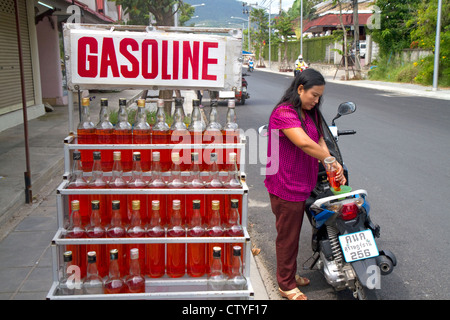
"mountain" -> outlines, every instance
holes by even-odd
[[[243,10],[242,1],[230,0],[185,0],[185,2],[191,4],[191,5],[204,3],[204,6],[196,6],[194,16],[198,16],[198,18],[193,18],[186,23],[186,27],[194,23],[197,25],[204,27],[241,27],[244,22],[244,28],[248,27],[247,21],[248,15],[242,13]],[[232,19],[231,16],[242,18],[243,19]]]

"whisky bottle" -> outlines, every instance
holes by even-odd
[[[111,249],[110,253],[109,274],[104,283],[104,294],[115,294],[124,293],[125,289],[125,284],[120,275],[118,260],[119,253],[117,249]]]
[[[126,99],[120,97],[119,102],[118,121],[115,127],[115,144],[133,144],[132,133],[132,127],[128,120],[128,115],[126,109]],[[121,149],[122,157],[121,161],[122,163],[123,171],[127,172],[131,171],[132,167],[132,149]]]
[[[145,107],[145,99],[138,99],[138,109],[135,122],[133,126],[133,144],[151,144],[151,126],[147,122],[147,117]],[[143,171],[149,171],[150,169],[151,156],[150,149],[142,149],[136,148],[133,152],[140,152],[141,156],[141,165]]]
[[[130,251],[130,263],[129,274],[125,278],[125,282],[127,289],[127,293],[145,293],[145,278],[142,276],[140,267],[139,258],[139,250],[136,248],[132,248]]]
[[[95,128],[95,132],[97,139],[97,144],[114,144],[115,142],[114,127],[109,120],[108,98],[101,98],[100,105],[99,121]],[[113,149],[102,149],[102,158],[101,163],[104,171],[108,172],[112,170],[113,162]]]
[[[221,259],[221,247],[213,247],[213,260],[211,266],[211,270],[208,276],[207,281],[207,287],[209,291],[221,291],[224,289],[226,282],[226,277],[224,276]]]
[[[88,251],[88,259],[87,274],[86,278],[84,278],[82,286],[84,294],[103,294],[103,283],[102,279],[99,274],[97,266],[97,259],[95,251]]]
[[[233,251],[231,264],[230,269],[229,276],[227,280],[227,290],[243,290],[246,284],[246,280],[243,274],[242,268],[241,251],[241,246],[233,246]]]
[[[90,106],[90,100],[87,96],[86,98],[82,98],[81,111],[81,117],[80,122],[77,128],[77,140],[78,144],[96,144],[97,142],[95,131],[95,125],[91,122],[90,115],[89,104]],[[81,153],[82,168],[84,172],[89,172],[92,170],[93,160],[93,150],[89,149],[85,150],[84,149],[80,151]]]

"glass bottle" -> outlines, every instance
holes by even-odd
[[[221,291],[224,289],[226,281],[226,277],[224,276],[221,259],[221,248],[217,246],[213,248],[213,260],[211,266],[211,270],[208,276],[207,283],[207,287],[209,291]]]
[[[172,165],[170,171],[170,173],[168,183],[168,187],[171,188],[183,188],[185,185],[181,175],[180,157],[178,152],[173,152],[171,153]]]
[[[71,210],[70,221],[69,225],[66,230],[65,237],[71,239],[78,239],[87,237],[85,229],[82,222],[82,218],[80,212],[80,204],[79,200],[72,200],[71,203]],[[66,245],[66,251],[72,251],[72,260],[74,264],[79,266],[81,273],[81,277],[84,277],[86,272],[86,245]]]
[[[110,250],[109,274],[104,283],[104,294],[116,294],[125,293],[125,284],[120,275],[119,265],[118,260],[119,252],[116,248],[115,249]]]
[[[169,144],[171,139],[170,128],[166,122],[166,118],[164,110],[164,99],[158,99],[157,104],[156,122],[152,129],[152,144]],[[158,149],[154,151],[158,151],[160,154],[160,163],[162,171],[168,171],[170,167],[171,162],[170,155],[170,149]]]
[[[74,151],[72,156],[73,162],[72,170],[68,186],[66,187],[69,189],[84,189],[88,188],[88,182],[84,176],[82,168],[81,157],[81,151]],[[85,194],[84,195],[78,194],[78,195],[72,193],[69,197],[69,204],[74,200],[79,200],[80,212],[82,221],[82,225],[87,225],[89,221],[89,195]]]
[[[209,168],[207,172],[207,176],[206,187],[209,188],[222,188],[223,184],[220,178],[219,173],[219,167],[217,163],[217,153],[211,153],[210,158],[210,163]]]
[[[132,133],[132,127],[128,120],[128,114],[126,110],[126,99],[120,97],[119,102],[118,121],[115,127],[115,144],[133,144]],[[132,167],[132,149],[121,149],[122,157],[121,161],[122,163],[123,171],[127,172],[131,171]]]
[[[187,272],[189,276],[194,277],[199,277],[205,274],[205,264],[206,260],[205,253],[205,243],[187,243]],[[205,229],[202,223],[202,217],[200,212],[201,200],[193,200],[192,204],[193,212],[192,216],[188,225],[187,236],[190,237],[205,237]]]
[[[236,157],[236,153],[232,152],[229,156],[230,163],[227,165],[225,170],[227,174],[227,177],[225,178],[224,185],[225,188],[240,188],[242,187],[240,179],[240,174],[237,165]]]
[[[112,175],[110,180],[108,186],[113,189],[123,189],[127,188],[127,183],[123,176],[122,164],[121,159],[122,151],[114,151],[113,156],[114,162],[112,170]],[[123,223],[128,223],[127,210],[127,194],[109,194],[106,196],[108,205],[107,210],[107,216],[112,218],[112,209],[113,207],[109,204],[112,204],[113,200],[118,200],[122,204],[120,207],[121,218]]]
[[[127,293],[145,293],[145,278],[142,276],[140,267],[139,258],[139,249],[133,247],[130,251],[130,263],[129,274],[125,277],[125,281]]]
[[[200,171],[199,154],[196,152],[192,152],[191,155],[191,164],[188,177],[186,186],[188,187],[186,188],[203,188],[204,184],[200,175]]]
[[[77,140],[78,144],[96,144],[97,142],[95,131],[95,125],[91,122],[90,115],[89,104],[90,106],[90,98],[86,97],[87,98],[82,98],[81,111],[81,117],[80,122],[77,128]],[[84,172],[89,172],[92,170],[93,160],[93,150],[84,149],[80,151],[81,153],[82,168]]]
[[[101,98],[100,106],[99,121],[95,128],[95,132],[97,139],[97,144],[114,144],[115,142],[114,127],[109,120],[108,98]],[[103,170],[107,172],[112,171],[113,161],[113,149],[102,149],[102,158],[101,162]]]
[[[103,169],[101,163],[101,151],[94,151],[93,154],[94,162],[92,170],[92,176],[88,187],[91,189],[103,189],[108,188],[107,179],[104,174]],[[108,215],[108,211],[106,207],[107,199],[108,198],[106,194],[96,194],[94,193],[89,195],[89,201],[91,204],[93,200],[99,200],[102,205],[100,212],[101,218],[104,227],[109,223],[110,218]]]
[[[226,120],[226,123],[222,130],[223,134],[223,142],[226,144],[234,144],[239,142],[240,131],[237,122],[237,118],[235,108],[235,99],[228,99],[228,108]],[[223,158],[223,163],[222,168],[230,164],[229,159],[229,154],[233,152],[238,154],[238,150],[235,146],[234,148],[230,146],[224,149]]]
[[[157,278],[162,277],[165,273],[165,243],[153,243],[146,245],[146,257],[147,275],[152,278]],[[152,200],[152,210],[150,219],[146,229],[148,237],[165,237],[165,230],[161,222],[160,207],[160,201],[156,200]]]
[[[121,206],[121,202],[118,200],[113,200],[111,206],[112,208],[111,221],[110,225],[106,229],[106,238],[122,238],[126,237],[126,230],[124,226],[122,221]],[[118,260],[120,275],[124,276],[127,272],[125,256],[125,245],[121,243],[115,244],[107,244],[107,253],[114,249],[118,250]]]
[[[88,251],[88,257],[87,276],[84,278],[82,286],[84,294],[103,294],[103,282],[98,270],[97,265],[97,257],[95,251]]]
[[[161,167],[160,156],[161,156],[160,152],[156,151],[155,150],[152,154],[151,176],[151,178],[148,184],[149,189],[150,188],[164,188],[166,185],[164,180],[163,180]]]
[[[203,135],[203,143],[208,144],[220,144],[224,143],[223,141],[222,126],[218,121],[217,100],[212,100],[211,105],[211,110],[209,116],[209,122],[207,126]],[[204,161],[206,165],[211,165],[211,161],[209,161],[212,153],[216,153],[217,157],[218,155],[217,163],[223,164],[223,149],[207,148],[209,149],[204,149]]]
[[[183,107],[183,98],[175,98],[175,109],[173,117],[173,122],[170,131],[171,136],[170,143],[173,144],[191,144],[191,139],[190,134],[184,122],[184,116],[185,118]],[[190,150],[184,149],[173,148],[171,152],[178,152],[181,160],[180,166],[182,171],[186,170],[188,167],[187,163],[189,163],[190,154]]]
[[[145,99],[138,99],[138,107],[136,117],[136,121],[133,126],[133,144],[151,144],[151,126],[147,122],[147,116],[145,106]],[[151,156],[150,149],[141,149],[137,148],[133,151],[140,152],[141,156],[141,165],[143,171],[149,171],[150,169]]]
[[[140,152],[133,152],[133,166],[132,175],[130,180],[127,184],[128,188],[137,189],[142,189],[147,188],[147,184],[144,179],[142,170],[141,165],[141,156]],[[130,194],[127,196],[128,210],[128,219],[131,220],[132,204],[132,200],[140,200],[140,206],[141,220],[146,224],[147,216],[147,195],[143,194]]]
[[[233,246],[233,251],[231,264],[228,278],[227,283],[227,289],[232,290],[243,290],[246,285],[246,279],[243,275],[242,269],[241,250],[241,246]]]
[[[185,265],[186,267],[185,258],[185,243],[167,243],[167,260],[166,271],[168,276],[172,278],[176,278],[181,277],[185,275]],[[173,209],[168,228],[167,235],[169,237],[185,237],[186,235],[185,229],[182,224],[182,220],[180,204],[180,200],[173,200]]]
[[[199,105],[199,100],[197,99],[192,100],[193,108],[191,115],[191,121],[188,127],[189,132],[191,137],[191,144],[201,144],[203,141],[203,133],[206,129],[206,125],[201,116]],[[202,167],[202,148],[194,147],[195,148],[191,151],[191,155],[194,152],[198,153],[200,163],[199,166],[200,171]]]
[[[86,233],[89,238],[106,238],[106,231],[102,224],[100,213],[100,205],[101,205],[99,200],[94,200],[91,202],[92,210],[91,209],[90,223],[86,229]],[[100,276],[102,277],[106,276],[108,271],[107,264],[107,258],[106,245],[102,244],[87,244],[87,251],[95,251],[96,253],[98,271]]]
[[[131,221],[127,229],[127,237],[134,238],[139,238],[146,237],[146,233],[145,226],[141,219],[140,204],[140,200],[133,200],[132,203]],[[135,248],[139,249],[140,255],[139,259],[140,269],[145,271],[145,244],[141,243],[137,244],[127,244],[126,252],[129,253],[131,249]]]
[[[72,279],[68,279],[71,277],[72,273],[72,251],[66,251],[63,255],[63,262],[64,262],[61,276],[59,282],[58,287],[58,291],[60,295],[73,295],[75,292],[75,288],[77,279],[75,277],[75,283],[72,283]],[[79,287],[81,288],[80,284]]]
[[[233,237],[243,237],[244,235],[243,228],[241,224],[239,210],[239,199],[231,199],[231,204],[225,228],[225,232],[226,236]],[[226,253],[225,256],[225,271],[229,274],[232,262],[232,247],[237,244],[227,243],[225,246]],[[238,244],[242,247],[243,247],[243,244]]]
[[[212,208],[211,215],[207,228],[207,237],[223,237],[225,233],[224,228],[221,221],[220,208],[220,201],[214,199],[211,203],[211,210]],[[207,254],[208,252],[207,261],[207,271],[209,274],[213,260],[213,247],[220,247],[222,252],[224,252],[224,243],[208,243],[207,248]],[[224,265],[224,256],[222,253],[221,258],[222,265]]]

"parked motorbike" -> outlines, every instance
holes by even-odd
[[[235,99],[241,103],[243,105],[245,104],[246,100],[250,98],[250,96],[247,90],[248,84],[245,78],[243,76],[242,79],[242,84],[241,91],[237,91],[236,89],[235,95]]]

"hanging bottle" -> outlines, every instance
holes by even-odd
[[[126,237],[126,230],[124,226],[122,221],[121,208],[121,202],[118,200],[113,200],[111,205],[112,209],[111,221],[110,225],[106,229],[106,238],[122,238]],[[107,244],[107,252],[110,252],[111,250],[116,248],[118,251],[118,261],[120,274],[123,276],[127,273],[125,245],[121,243],[116,244]]]
[[[171,155],[172,163],[170,171],[170,173],[168,181],[168,187],[171,188],[183,188],[185,185],[181,175],[181,167],[180,163],[181,163],[180,157],[178,152],[172,152]]]
[[[166,122],[166,119],[164,109],[164,99],[158,99],[157,104],[156,122],[152,129],[152,144],[170,144],[171,136],[170,132],[170,128]],[[170,167],[171,163],[170,154],[170,149],[156,149],[160,154],[160,159],[161,171],[168,171]]]
[[[152,154],[151,176],[148,186],[150,188],[164,188],[166,185],[162,175],[160,157],[160,152],[156,151],[153,151]]]
[[[94,162],[92,170],[92,175],[91,179],[89,183],[89,189],[103,189],[108,188],[106,177],[105,177],[101,163],[101,151],[93,151]],[[96,194],[94,193],[89,195],[89,201],[91,204],[93,200],[98,200],[102,204],[102,208],[100,209],[100,213],[103,225],[106,226],[109,222],[110,218],[108,215],[108,211],[105,204],[107,203],[108,198],[106,194]]]
[[[152,278],[157,278],[162,277],[165,273],[165,243],[153,243],[146,245],[146,265],[147,275]],[[149,220],[149,223],[146,228],[147,232],[147,236],[153,238],[157,237],[161,238],[165,237],[165,230],[161,222],[160,209],[160,201],[156,200],[152,200],[152,207],[151,216]]]
[[[86,229],[87,236],[90,238],[106,238],[106,231],[103,226],[100,214],[100,206],[102,205],[99,200],[93,200],[91,203],[92,207],[90,219],[90,223]],[[102,277],[106,276],[108,272],[107,263],[107,259],[106,244],[87,244],[87,251],[95,251],[96,253],[98,271],[100,276]]]
[[[119,102],[118,121],[115,127],[115,144],[133,144],[132,133],[132,127],[128,120],[128,114],[126,110],[126,99],[120,97]],[[131,171],[132,167],[132,149],[120,149],[122,155],[121,162],[123,171],[127,172]]]
[[[166,271],[168,276],[172,278],[176,278],[181,277],[185,275],[185,266],[186,268],[185,256],[186,252],[185,243],[167,243],[167,260]],[[182,220],[180,204],[180,200],[173,200],[173,208],[167,233],[167,237],[185,237],[186,235],[185,229],[182,224]]]
[[[123,189],[127,188],[127,183],[123,176],[122,164],[121,160],[122,152],[120,151],[114,151],[113,153],[114,165],[113,163],[112,175],[108,185],[112,189]],[[127,210],[127,194],[109,194],[106,196],[108,205],[107,210],[108,208],[107,216],[112,218],[112,204],[111,206],[113,200],[118,200],[121,204],[120,208],[121,218],[123,223],[128,223]]]
[[[69,226],[67,228],[65,232],[65,237],[71,239],[78,239],[87,237],[85,229],[82,223],[82,218],[80,212],[80,204],[79,200],[72,200],[71,203],[71,210]],[[74,264],[80,267],[81,277],[84,277],[86,273],[86,245],[74,245],[66,245],[66,251],[72,251],[72,260]]]
[[[67,189],[84,189],[88,188],[88,182],[84,176],[81,163],[81,151],[74,151],[72,156],[73,162],[72,170],[69,182]],[[81,220],[82,218],[82,225],[87,225],[89,222],[89,210],[90,204],[89,199],[89,195],[85,194],[84,195],[78,194],[70,194],[69,197],[69,204],[74,200],[78,200],[79,201]]]
[[[89,106],[90,104],[90,100],[87,96],[86,98],[82,98],[81,111],[81,117],[80,122],[77,128],[77,140],[78,144],[96,144],[97,142],[95,131],[95,125],[91,122],[90,115],[90,110]],[[85,172],[89,172],[92,170],[93,162],[93,150],[89,149],[84,149],[79,152],[81,152],[82,170]]]
[[[231,237],[243,237],[244,235],[243,228],[241,224],[240,216],[239,211],[239,199],[231,199],[231,203],[230,210],[228,214],[228,218],[226,223],[225,230],[226,236]],[[232,251],[233,246],[238,245],[243,247],[243,244],[239,244],[227,243],[225,246],[226,255],[225,253],[225,272],[229,274],[232,262]]]
[[[95,251],[88,251],[88,259],[87,274],[83,281],[82,287],[84,294],[103,294],[103,283],[102,278],[99,274],[97,263],[97,255]]]
[[[224,289],[226,281],[226,277],[224,276],[222,263],[221,260],[221,248],[216,246],[213,249],[213,260],[211,266],[211,270],[208,276],[207,283],[207,287],[209,291],[221,291]]]
[[[147,188],[147,184],[144,179],[142,170],[141,165],[141,156],[140,152],[133,152],[133,164],[132,175],[130,180],[127,184],[128,188],[137,189],[142,189]],[[128,219],[131,220],[132,204],[132,200],[140,200],[140,207],[141,219],[145,224],[147,220],[147,195],[143,194],[127,194],[128,212]]]
[[[145,99],[138,99],[138,106],[136,118],[136,121],[133,126],[133,144],[151,144],[151,126],[147,122],[147,116],[145,106]],[[133,152],[140,152],[141,156],[141,165],[143,171],[150,171],[151,153],[151,149],[142,149],[136,148]]]
[[[191,144],[191,139],[190,134],[184,122],[184,116],[185,118],[183,107],[183,98],[175,98],[175,109],[173,117],[173,122],[170,128],[170,133],[171,137],[170,142],[172,144]],[[187,170],[190,157],[190,151],[187,149],[183,149],[173,148],[171,152],[178,152],[181,161],[180,165],[182,171]]]
[[[109,120],[109,116],[108,99],[105,98],[101,98],[99,120],[95,128],[95,132],[97,139],[97,144],[114,144],[115,142],[114,127]],[[112,171],[113,161],[113,149],[102,149],[102,158],[101,162],[103,170],[107,172]]]
[[[187,243],[187,272],[189,276],[194,277],[199,277],[205,274],[205,264],[206,260],[205,253],[205,243]],[[200,212],[201,202],[200,200],[193,200],[192,203],[193,212],[192,216],[188,225],[187,236],[190,237],[205,237],[205,229],[202,223],[202,217]]]
[[[203,135],[203,144],[220,144],[224,143],[223,141],[222,126],[219,122],[218,118],[217,105],[218,104],[217,100],[211,100],[211,110],[209,116],[209,122],[207,126]],[[218,156],[217,160],[217,164],[223,164],[223,150],[225,149],[219,148],[220,149],[212,148],[204,149],[203,156],[206,169],[208,165],[211,166],[210,156],[213,152]]]
[[[109,251],[110,258],[109,269],[109,274],[105,280],[104,285],[104,294],[116,294],[125,293],[125,284],[120,275],[119,264],[118,262],[119,252],[116,248]]]
[[[140,206],[140,200],[133,200],[132,203],[131,221],[127,229],[127,237],[132,238],[141,238],[146,237],[146,233],[145,226],[141,219]],[[137,244],[127,244],[126,254],[128,254],[131,249],[135,248],[139,249],[140,255],[139,259],[140,269],[145,271],[145,244],[141,243]],[[130,260],[127,256],[126,261]]]
[[[227,188],[240,188],[242,187],[240,179],[240,173],[237,165],[236,156],[236,152],[235,154],[234,152],[229,154],[229,161],[230,163],[226,166],[225,171],[227,176],[226,177],[224,183],[224,187]]]
[[[207,237],[223,237],[225,233],[224,228],[222,224],[220,210],[220,201],[214,199],[211,203],[211,216],[208,223],[207,230]],[[207,272],[210,273],[211,269],[211,265],[213,261],[213,247],[220,247],[222,252],[224,252],[224,243],[207,243]],[[221,258],[222,265],[224,265],[224,256],[222,253]]]
[[[139,248],[134,248],[130,250],[130,263],[129,274],[125,278],[125,282],[127,289],[127,293],[145,293],[145,278],[142,276],[140,267],[139,258]]]
[[[247,284],[246,279],[243,274],[242,268],[241,247],[239,246],[233,246],[233,251],[231,264],[229,274],[227,281],[227,286],[226,286],[228,290],[243,290]]]

